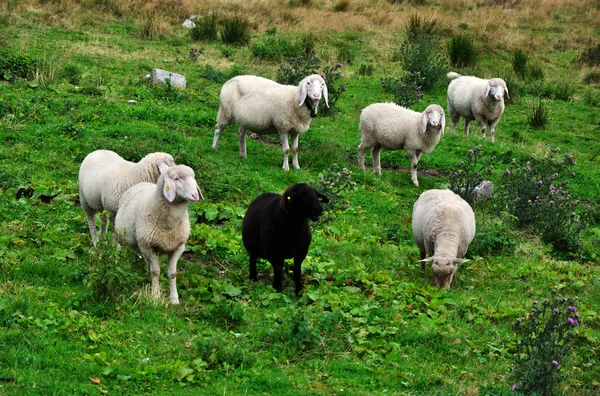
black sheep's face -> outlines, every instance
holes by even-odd
[[[323,211],[322,203],[326,203],[329,202],[328,198],[311,186],[304,184],[299,184],[286,193],[288,202],[289,211],[300,212],[305,217],[307,217],[314,221],[318,220]]]

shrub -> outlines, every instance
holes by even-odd
[[[343,43],[339,45],[338,44],[338,48],[337,55],[339,60],[344,63],[351,64],[353,63],[355,58],[356,58],[357,52],[349,43]]]
[[[370,76],[372,75],[374,70],[374,66],[371,64],[364,64],[364,63],[360,65],[358,72],[359,75],[364,76]]]
[[[80,68],[78,66],[69,64],[64,67],[61,74],[63,78],[67,80],[70,84],[77,85],[81,82],[82,77],[82,73]]]
[[[582,203],[572,197],[568,190],[569,178],[576,176],[569,168],[577,166],[572,156],[566,156],[560,161],[555,158],[560,149],[553,149],[549,155],[545,156],[541,160],[533,156],[523,165],[519,165],[514,159],[511,166],[506,169],[500,179],[495,195],[499,203],[498,207],[516,217],[516,224],[519,228],[529,230],[540,236],[543,242],[552,244],[554,250],[558,252],[569,253],[575,252],[580,246],[579,234],[586,225],[586,217]]]
[[[419,15],[413,14],[409,19],[406,25],[407,38],[410,41],[416,40],[424,37],[431,38],[435,32],[438,23],[436,19],[425,20],[425,19],[418,16]]]
[[[344,82],[336,86],[336,82],[342,76],[341,71],[343,64],[339,64],[335,65],[329,65],[323,68],[323,78],[325,79],[328,89],[328,99],[329,107],[325,106],[322,106],[320,111],[323,116],[329,116],[334,112],[335,106],[340,97],[342,93],[346,91],[346,83]]]
[[[580,56],[574,61],[581,65],[587,65],[593,67],[600,66],[600,43],[598,43],[594,46],[590,46],[580,54]]]
[[[422,86],[422,78],[417,74],[405,73],[400,79],[390,79],[384,80],[383,78],[381,82],[384,90],[390,93],[394,96],[394,102],[401,106],[409,108],[420,101],[424,95],[421,90]]]
[[[236,14],[235,16],[223,19],[220,33],[220,37],[223,43],[237,45],[245,45],[249,44],[251,36],[250,35],[250,25],[248,21],[245,17]]]
[[[567,102],[571,100],[574,94],[575,90],[573,84],[567,82],[563,82],[558,84],[553,87],[553,98],[558,100],[567,101]]]
[[[512,66],[514,71],[520,78],[525,79],[527,76],[528,68],[527,70],[528,57],[521,49],[517,49],[513,54],[512,59]]]
[[[190,36],[193,41],[216,41],[218,34],[218,25],[219,19],[217,14],[214,11],[213,13],[199,17],[194,20],[195,25],[196,26],[189,30]]]
[[[311,51],[308,53],[304,53],[297,57],[294,57],[287,60],[288,65],[281,65],[276,72],[276,81],[282,84],[296,85],[305,77],[316,72],[319,68],[320,59],[316,55],[315,51]]]
[[[11,81],[17,78],[31,79],[34,77],[38,61],[31,56],[15,52],[6,48],[0,49],[0,77],[7,81]]]
[[[565,365],[564,361],[572,349],[572,343],[577,334],[576,328],[579,324],[579,317],[576,306],[578,298],[562,297],[555,288],[550,299],[545,299],[540,303],[533,301],[531,310],[524,319],[518,318],[514,324],[516,343],[516,352],[514,356],[514,367],[511,376],[516,380],[512,389],[527,394],[550,395],[555,387],[560,383],[564,375],[562,369]]]
[[[413,38],[405,40],[400,46],[399,53],[405,71],[413,76],[419,76],[422,89],[426,91],[436,86],[446,74],[448,67],[448,62],[446,58],[436,47],[437,42],[433,37],[426,35],[418,35]]]
[[[465,35],[460,35],[452,38],[448,45],[448,52],[451,64],[456,67],[463,67],[474,66],[477,60],[477,51],[471,38]]]
[[[472,256],[479,256],[483,257],[490,256],[509,256],[513,255],[517,244],[517,240],[514,232],[512,231],[511,226],[514,222],[514,217],[506,213],[502,213],[499,217],[492,217],[485,214],[478,213],[476,220],[476,235],[474,240],[469,246],[469,251]]]
[[[543,80],[545,75],[544,71],[540,65],[536,63],[531,65],[530,64],[529,70],[528,68],[527,75],[533,80]]]
[[[250,49],[253,55],[258,58],[276,61],[279,61],[285,58],[289,58],[300,52],[299,46],[293,43],[288,39],[284,37],[275,37],[271,36],[261,43],[256,43],[251,46]]]
[[[225,73],[215,69],[210,65],[206,65],[200,69],[200,77],[213,82],[221,84],[236,76],[243,74],[243,67],[236,65],[234,65],[229,72]]]
[[[350,191],[357,185],[352,179],[352,172],[345,168],[341,168],[337,164],[333,164],[328,170],[319,173],[316,180],[312,181],[311,185],[328,198],[330,202],[323,204],[324,210],[319,222],[324,223],[336,219],[338,215],[349,207],[349,202],[345,197],[345,193]]]
[[[451,173],[449,177],[450,189],[459,195],[470,204],[473,204],[475,199],[475,190],[484,180],[488,179],[491,173],[488,158],[484,156],[481,144],[467,152],[466,160],[455,166],[455,171]]]
[[[197,60],[202,53],[202,49],[198,49],[197,47],[191,47],[188,54],[188,58],[194,62]]]
[[[531,126],[535,128],[545,128],[548,121],[548,113],[545,106],[544,101],[538,98],[532,102],[529,115],[528,114],[528,119]]]

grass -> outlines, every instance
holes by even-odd
[[[411,208],[422,191],[448,186],[448,177],[475,145],[494,160],[494,182],[513,161],[524,161],[532,154],[543,156],[556,146],[578,162],[570,186],[572,194],[598,210],[600,177],[597,104],[598,86],[574,82],[567,93],[543,99],[548,119],[543,130],[528,125],[533,95],[525,88],[508,103],[493,144],[477,136],[446,133],[434,151],[420,158],[419,189],[412,186],[404,153],[382,151],[383,176],[356,167],[359,111],[371,103],[393,100],[381,87],[381,78],[400,75],[400,65],[391,59],[405,36],[406,23],[413,14],[437,20],[436,33],[442,43],[456,34],[455,28],[463,21],[481,55],[472,71],[473,75],[510,77],[513,53],[520,48],[542,66],[548,83],[572,76],[572,61],[586,50],[598,13],[590,3],[570,0],[556,4],[550,0],[518,5],[517,13],[497,21],[498,8],[475,1],[410,4],[412,12],[401,13],[390,1],[351,3],[344,12],[335,12],[336,2],[219,2],[220,15],[242,15],[250,20],[251,44],[230,46],[219,42],[194,42],[180,22],[191,14],[211,15],[218,2],[148,2],[143,14],[133,1],[110,2],[94,9],[74,0],[56,3],[28,0],[0,6],[2,45],[27,71],[33,62],[38,71],[27,81],[16,77],[0,84],[0,289],[0,376],[15,382],[0,382],[0,394],[274,394],[294,395],[357,394],[500,394],[509,390],[515,342],[512,323],[557,285],[563,295],[579,296],[581,327],[557,394],[590,395],[598,390],[600,275],[597,249],[600,233],[597,216],[584,232],[580,254],[561,258],[533,233],[514,229],[510,217],[496,215],[492,203],[475,207],[478,233],[450,293],[433,288],[429,273],[421,274],[411,230]],[[78,201],[77,172],[83,157],[99,147],[113,150],[135,162],[151,151],[166,151],[195,170],[206,201],[189,207],[193,225],[187,249],[177,268],[181,305],[153,304],[148,291],[150,279],[144,262],[129,249],[115,254],[108,243],[95,250],[91,245],[86,220]],[[253,56],[251,46],[268,40],[262,33],[275,27],[277,39],[292,43],[312,32],[316,51],[323,64],[343,63],[342,80],[347,85],[332,117],[315,117],[308,132],[300,138],[300,170],[282,171],[279,139],[248,139],[248,157],[240,160],[235,126],[222,133],[218,152],[210,149],[223,78],[240,72],[274,78],[279,60]],[[280,192],[293,182],[315,183],[335,165],[349,169],[355,186],[342,191],[340,200],[349,202],[326,221],[313,223],[313,242],[304,266],[305,292],[295,297],[291,278],[285,277],[283,294],[272,292],[272,269],[266,261],[259,264],[259,283],[248,282],[248,258],[240,240],[241,219],[249,202],[261,192]],[[187,91],[149,86],[143,78],[153,66],[186,75]],[[445,84],[428,91],[414,109],[420,111],[431,103],[446,104]],[[342,62],[339,43],[351,42],[353,64]],[[144,20],[154,6],[167,16],[160,20]],[[198,45],[202,55],[192,61],[189,49]],[[551,49],[560,39],[570,43],[559,52]],[[167,281],[163,262],[161,285],[165,293]]]

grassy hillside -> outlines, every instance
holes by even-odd
[[[461,395],[508,394],[520,379],[514,370],[518,350],[515,322],[531,323],[545,298],[554,303],[552,292],[576,299],[579,326],[559,328],[560,334],[571,334],[572,351],[562,359],[548,350],[538,368],[563,375],[554,389],[555,394],[588,395],[599,393],[600,217],[600,99],[598,53],[600,10],[598,1],[328,1],[74,1],[9,1],[0,5],[0,362],[0,394],[276,394],[290,395],[353,394]],[[193,229],[178,267],[179,306],[151,300],[145,261],[129,249],[118,251],[107,237],[94,249],[78,196],[77,174],[82,158],[95,149],[109,149],[134,162],[152,151],[164,151],[194,169],[206,201],[189,206]],[[496,131],[496,144],[484,139],[474,121],[469,136],[451,133],[448,114],[446,132],[433,152],[420,158],[418,188],[412,185],[404,152],[382,152],[383,176],[373,175],[369,154],[365,173],[356,166],[360,111],[369,104],[396,100],[381,84],[404,78],[406,62],[398,53],[414,21],[432,25],[433,52],[421,64],[432,64],[436,53],[443,57],[444,70],[504,79],[511,95]],[[342,77],[329,83],[330,95],[345,85],[329,116],[319,115],[300,139],[300,170],[281,171],[282,154],[278,136],[247,139],[248,158],[240,158],[235,125],[222,133],[218,152],[211,148],[221,84],[235,74],[256,74],[275,80],[283,65],[313,47],[322,74],[328,65]],[[303,266],[304,292],[296,297],[291,276],[284,278],[284,293],[274,293],[270,263],[259,264],[259,283],[248,281],[248,257],[241,242],[241,222],[247,206],[261,192],[280,192],[297,181],[314,184],[333,201],[320,221],[313,223],[313,242]],[[493,198],[474,204],[478,232],[450,292],[434,288],[430,269],[423,275],[411,229],[411,208],[423,190],[452,187],[468,171],[479,172],[496,184]],[[459,67],[448,64],[448,45],[461,34],[473,42],[478,61]],[[150,85],[145,77],[154,67],[185,75],[188,89]],[[443,76],[411,107],[419,112],[432,102],[446,107],[447,79]],[[234,17],[242,18],[237,27],[247,27],[249,41],[243,45],[225,44],[219,30]],[[210,15],[216,15],[216,37],[200,39],[181,25],[193,13],[199,27],[209,27]],[[540,206],[518,206],[514,185],[541,196]],[[532,345],[564,346],[538,336]],[[542,127],[531,124],[541,102]],[[526,167],[546,176],[540,186]],[[168,283],[163,260],[161,284],[164,296]],[[559,189],[550,203],[550,186]]]

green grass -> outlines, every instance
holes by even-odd
[[[356,167],[359,111],[372,103],[392,100],[379,81],[400,67],[383,48],[381,56],[368,57],[375,67],[371,76],[358,76],[362,57],[377,52],[376,32],[322,32],[342,41],[352,33],[353,64],[342,67],[346,88],[332,117],[317,117],[300,140],[300,170],[282,171],[279,138],[247,141],[248,158],[240,159],[235,126],[222,133],[218,152],[211,149],[220,85],[199,76],[207,65],[226,75],[237,64],[246,72],[274,78],[278,63],[255,59],[249,47],[226,47],[217,43],[201,43],[202,53],[195,62],[186,57],[191,47],[199,46],[183,30],[168,31],[161,40],[141,40],[133,20],[96,19],[88,26],[59,26],[36,12],[12,18],[6,10],[2,44],[45,62],[44,80],[0,82],[0,352],[0,378],[14,378],[14,382],[0,382],[0,394],[220,394],[328,395],[333,394],[483,394],[485,389],[510,390],[515,318],[524,317],[532,300],[544,298],[557,285],[564,295],[579,296],[581,324],[573,353],[565,364],[567,377],[557,392],[571,395],[592,394],[598,390],[600,321],[595,310],[600,304],[599,225],[596,217],[584,232],[585,253],[565,260],[539,241],[536,233],[512,229],[488,204],[474,207],[480,229],[468,261],[458,269],[458,281],[449,292],[433,288],[430,269],[422,275],[411,230],[411,207],[423,190],[447,187],[449,173],[463,161],[468,150],[482,143],[485,155],[494,157],[495,183],[514,158],[523,163],[531,154],[544,155],[554,146],[575,157],[577,165],[570,187],[572,194],[597,209],[600,202],[600,167],[597,111],[583,97],[599,88],[575,83],[570,102],[549,98],[544,101],[549,118],[544,130],[528,125],[532,95],[525,93],[509,101],[496,131],[496,144],[481,140],[478,127],[467,137],[447,132],[433,153],[423,155],[419,165],[419,189],[412,186],[404,152],[382,152],[383,176],[373,175],[369,154],[365,174]],[[118,256],[138,275],[114,301],[98,301],[86,281],[95,262],[84,213],[78,202],[77,172],[85,155],[98,148],[112,149],[128,160],[137,161],[151,151],[169,151],[178,162],[193,167],[206,201],[190,206],[194,228],[178,268],[179,307],[151,302],[145,263],[130,250]],[[292,182],[314,182],[334,164],[349,169],[357,186],[343,193],[350,206],[332,221],[314,223],[313,243],[303,266],[305,291],[295,297],[291,277],[285,277],[283,294],[273,293],[271,265],[259,263],[259,283],[248,281],[248,258],[241,241],[241,221],[248,203],[263,191],[281,192]],[[151,86],[142,78],[154,66],[186,75],[189,83],[186,92]],[[556,82],[571,67],[565,56],[577,57],[576,49],[530,55],[549,64],[544,78]],[[511,68],[512,49],[500,49],[481,58],[476,73],[490,77]],[[318,38],[316,50],[323,63],[339,63],[340,49]],[[446,104],[445,84],[428,92],[414,109],[420,111],[431,103]],[[56,73],[68,66],[81,73],[77,87]],[[513,248],[488,254],[485,247],[508,237]],[[293,43],[300,32],[277,29],[277,35]],[[167,291],[166,267],[162,265],[161,287]]]

